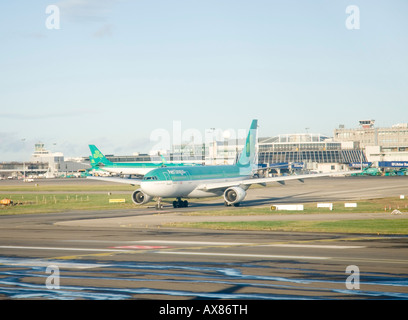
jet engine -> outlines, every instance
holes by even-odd
[[[150,201],[153,198],[150,196],[145,194],[141,189],[136,189],[132,194],[132,199],[133,203],[138,204],[136,205],[141,205],[146,203]]]
[[[225,204],[227,205],[231,205],[238,206],[241,201],[246,197],[246,191],[243,189],[239,187],[231,187],[226,190],[225,189],[224,196]]]

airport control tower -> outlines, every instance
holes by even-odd
[[[360,126],[364,129],[370,129],[374,127],[375,120],[360,120],[359,122]]]

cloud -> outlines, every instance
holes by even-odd
[[[99,38],[108,37],[112,35],[112,25],[110,24],[105,24],[94,33],[93,36]]]
[[[121,0],[64,0],[57,3],[57,5],[60,9],[61,15],[73,21],[80,22],[106,22],[108,16],[112,10],[112,7],[117,3],[121,2]]]
[[[60,10],[61,18],[70,22],[91,25],[99,25],[98,29],[92,33],[92,37],[101,38],[112,36],[112,31],[113,25],[108,22],[114,6],[125,0],[64,0],[56,3]]]
[[[16,153],[23,152],[28,152],[32,151],[32,142],[30,139],[27,143],[27,139],[22,137],[18,133],[0,132],[0,151],[1,157],[0,161],[5,161],[12,160]],[[10,153],[12,157],[8,158],[4,156],[6,155],[10,155]]]
[[[31,32],[33,33],[29,33],[22,35],[26,38],[37,39],[44,39],[48,37],[43,33],[35,32]]]
[[[77,109],[79,110],[72,110],[64,112],[54,113],[4,113],[0,113],[0,119],[4,118],[5,119],[24,120],[51,119],[71,117],[76,117],[83,116],[86,114],[90,114],[94,112],[95,111],[89,110],[85,110],[81,109],[81,110]]]

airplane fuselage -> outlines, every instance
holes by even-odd
[[[233,183],[245,179],[250,178],[252,171],[250,167],[243,167],[227,165],[225,166],[213,166],[191,167],[179,168],[181,167],[170,167],[155,169],[146,174],[140,185],[142,190],[148,195],[157,197],[170,198],[197,198],[217,196],[221,196],[227,187],[215,189],[207,190],[199,188],[202,184],[221,183]]]
[[[105,165],[101,166],[101,169],[107,172],[118,174],[131,175],[140,175],[144,176],[145,175],[152,170],[163,167],[165,167],[165,165],[163,164],[149,163],[142,163],[138,164],[132,163],[124,163],[116,164],[118,163],[114,163],[110,165]],[[177,164],[176,167],[182,167],[185,165],[183,164]]]
[[[101,168],[101,169],[107,172],[118,174],[141,175],[145,175],[145,174],[158,167],[115,167],[105,166]]]

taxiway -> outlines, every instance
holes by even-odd
[[[158,223],[168,217],[178,217],[178,209],[172,209],[158,214],[153,208],[132,210],[90,211],[10,216],[0,216],[0,299],[95,299],[99,300],[142,299],[396,299],[408,299],[408,256],[406,251],[408,237],[402,236],[328,234],[322,233],[226,231],[165,228]],[[262,205],[280,202],[297,203],[304,201],[320,201],[397,195],[407,193],[407,179],[365,179],[357,177],[351,185],[349,178],[318,179],[306,185],[295,183],[280,187],[250,189],[246,206]],[[188,210],[219,208],[220,200],[202,204],[196,203]],[[358,269],[358,288],[349,285],[351,273],[346,271],[352,265]],[[53,266],[58,268],[58,287],[46,286],[53,274],[50,270]],[[405,214],[394,219],[405,219]],[[273,190],[273,196],[264,193]]]

